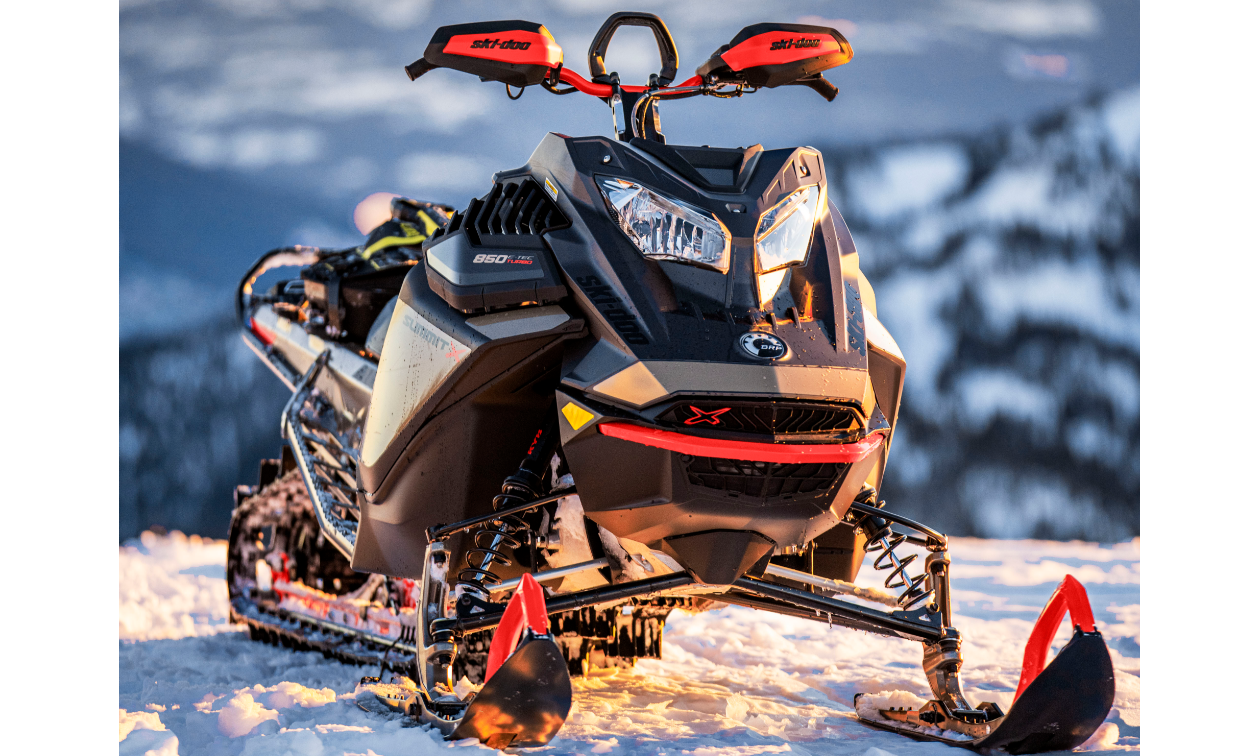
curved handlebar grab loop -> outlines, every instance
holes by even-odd
[[[639,12],[618,12],[610,16],[600,28],[593,39],[588,52],[588,62],[591,79],[597,81],[608,75],[604,60],[611,40],[617,28],[624,26],[641,26],[650,28],[655,36],[662,65],[656,80],[659,86],[666,86],[674,80],[678,71],[678,51],[672,36],[662,19],[654,14]]]

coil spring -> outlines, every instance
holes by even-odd
[[[931,590],[921,588],[930,576],[926,572],[916,576],[909,576],[906,572],[907,568],[918,558],[918,554],[913,554],[902,560],[894,550],[908,538],[903,534],[890,535],[873,542],[867,542],[864,549],[868,553],[880,552],[874,561],[873,568],[879,571],[892,569],[884,582],[884,586],[890,590],[905,589],[897,598],[898,605],[907,609],[919,603],[931,594]]]
[[[864,513],[858,523],[868,537],[864,549],[866,553],[878,553],[873,562],[873,569],[878,571],[893,570],[885,579],[884,585],[888,590],[904,589],[897,598],[898,605],[905,609],[911,608],[926,599],[933,591],[922,588],[931,576],[926,572],[916,576],[909,575],[906,571],[917,558],[917,553],[903,559],[896,554],[895,549],[907,540],[907,535],[894,533],[886,520]],[[863,489],[857,498],[867,504],[882,508],[885,502],[875,503],[876,495],[875,490],[868,487]]]
[[[496,564],[507,567],[512,564],[512,551],[527,545],[532,549],[536,538],[533,529],[525,520],[515,515],[502,515],[486,523],[476,531],[464,556],[465,566],[458,574],[454,585],[461,604],[471,600],[473,604],[488,602],[490,593],[487,589],[502,582],[490,569]],[[500,492],[492,501],[492,508],[495,512],[541,498],[540,491],[545,490],[546,475],[559,442],[559,426],[553,421],[537,431],[517,471],[504,480]],[[430,638],[436,643],[457,643],[458,639],[455,629],[458,619],[441,617],[430,622]],[[447,665],[448,675],[453,655],[448,652],[434,658],[435,663]]]
[[[455,630],[457,619],[440,617],[431,621],[429,632],[431,642],[435,645],[449,643],[454,648],[457,641]],[[447,668],[448,686],[452,686],[454,681],[450,679],[450,670],[456,651],[435,653],[431,660],[435,667]]]
[[[510,551],[520,547],[525,543],[517,537],[523,534],[532,535],[532,528],[519,517],[508,515],[491,521],[474,533],[472,546],[465,553],[466,566],[458,575],[456,587],[462,586],[464,591],[483,601],[489,598],[488,588],[502,581],[488,569],[495,563],[505,566],[511,565]],[[491,501],[495,511],[539,497],[529,487],[521,483],[515,475],[504,481],[502,492]],[[430,639],[434,644],[457,643],[455,628],[458,619],[439,617],[430,622]],[[447,667],[448,676],[455,653],[442,653],[434,656],[432,662],[437,666]],[[452,685],[454,681],[448,680],[447,684]]]
[[[488,588],[502,581],[489,569],[495,564],[506,566],[513,564],[509,553],[525,544],[517,536],[524,533],[532,533],[532,528],[519,517],[510,515],[490,521],[476,532],[464,556],[466,567],[459,572],[455,587],[462,586],[465,593],[484,601],[490,597]],[[527,488],[511,484],[511,479],[503,485],[504,492],[494,498],[492,504],[495,511],[536,498]],[[455,628],[458,619],[440,617],[430,621],[430,638],[435,644],[446,643],[457,644]],[[444,653],[433,656],[434,665],[447,667],[448,674],[455,654]]]
[[[532,541],[532,529],[520,516],[508,515],[491,521],[474,533],[472,544],[465,553],[466,567],[460,571],[456,585],[484,600],[489,596],[488,588],[502,581],[489,570],[495,563],[506,567],[512,565],[511,552]],[[496,511],[539,498],[538,494],[515,476],[506,479],[499,494],[493,498],[492,507]]]

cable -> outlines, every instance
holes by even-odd
[[[546,90],[558,95],[565,95],[572,94],[579,91],[576,87],[570,87],[566,89],[559,89],[549,81],[545,81],[542,85]]]

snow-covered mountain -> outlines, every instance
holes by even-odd
[[[876,291],[879,316],[899,342],[910,367],[884,495],[891,507],[956,535],[1124,540],[1138,533],[1139,365],[1138,92],[1133,89],[1095,98],[1025,125],[972,136],[857,148],[824,149],[833,194],[857,240],[863,267]],[[223,322],[120,347],[120,534],[126,539],[152,524],[210,535],[226,535],[232,485],[254,481],[259,457],[279,454],[278,422],[285,391]]]
[[[259,459],[280,455],[279,416],[289,392],[242,342],[233,322],[222,319],[157,339],[126,342],[120,347],[119,442],[119,537],[134,537],[151,525],[226,537],[236,483],[257,483]]]
[[[828,153],[829,178],[876,294],[879,316],[900,344],[908,362],[906,389],[884,493],[892,508],[922,516],[952,533],[1000,537],[1036,537],[1117,540],[1138,534],[1139,468],[1139,91],[1133,88],[1055,112],[1024,126],[975,136]]]

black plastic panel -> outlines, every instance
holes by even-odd
[[[499,180],[486,196],[472,201],[466,210],[453,216],[445,233],[435,237],[424,246],[427,275],[430,287],[452,307],[467,314],[529,303],[544,304],[558,302],[566,296],[567,289],[541,234],[568,226],[568,221],[535,181],[526,176]]]
[[[702,399],[684,399],[674,403],[656,417],[656,422],[662,425],[704,431],[724,431],[776,436],[787,435],[843,434],[856,440],[864,431],[861,415],[852,407],[817,403],[762,401],[737,401]]]
[[[799,495],[812,495],[828,491],[851,466],[843,463],[775,463],[705,457],[684,457],[683,462],[690,484],[769,501],[775,499],[790,500]]]

